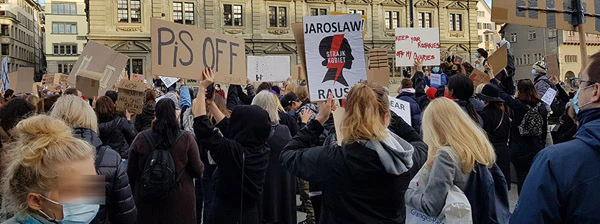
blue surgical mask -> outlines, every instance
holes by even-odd
[[[575,95],[573,99],[573,106],[575,114],[578,114],[580,110],[580,108],[584,107],[592,103],[593,102],[591,102],[586,103],[580,107],[578,104],[579,100],[579,96],[581,91],[594,86],[595,85],[589,85],[583,88],[579,88]]]
[[[537,75],[537,71],[534,69],[531,70],[533,76],[536,76]]]
[[[44,211],[40,210],[39,211],[47,220],[60,223],[61,224],[85,224],[89,223],[94,219],[97,214],[99,210],[99,204],[85,204],[85,202],[79,201],[75,201],[68,203],[62,204],[40,195],[44,199],[54,204],[62,206],[63,214],[63,220],[56,220],[46,214]]]
[[[432,67],[432,72],[436,74],[439,74],[440,68],[438,67],[434,67],[433,69]]]
[[[475,53],[474,55],[477,59],[478,58],[480,57],[479,53]]]

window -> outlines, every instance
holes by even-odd
[[[565,55],[565,62],[574,63],[578,62],[577,61],[577,55]]]
[[[556,38],[557,36],[557,30],[555,29],[549,29],[548,32],[548,37],[549,39],[553,38]]]
[[[483,38],[482,35],[478,35],[478,42],[483,42]]]
[[[118,21],[124,23],[141,23],[141,4],[140,0],[118,0],[118,6],[117,10],[118,16]]]
[[[173,2],[173,20],[176,24],[177,23],[183,24],[183,9],[182,2]]]
[[[517,41],[517,34],[515,33],[511,33],[510,36],[510,42],[512,43],[516,43]]]
[[[347,12],[351,14],[356,14],[365,15],[365,10],[364,10],[351,9]]]
[[[1,54],[4,55],[9,55],[10,52],[9,51],[10,45],[8,44],[2,44],[1,47]]]
[[[477,29],[484,29],[482,27],[482,23],[477,23]]]
[[[536,31],[534,30],[530,30],[529,33],[529,38],[530,42],[531,40],[535,40],[536,38]]]
[[[570,37],[575,36],[575,32],[573,31],[567,31],[567,35]]]
[[[450,31],[462,31],[462,14],[458,14],[452,13],[450,15]]]
[[[419,27],[426,28],[431,28],[432,26],[432,22],[431,24],[432,18],[432,13],[423,12],[419,12],[421,13],[418,13],[418,22]]]
[[[325,8],[310,8],[310,15],[312,16],[316,16],[327,15],[327,9]]]
[[[75,62],[59,62],[58,65],[58,73],[67,74],[69,74],[73,68]]]
[[[385,27],[388,29],[392,29],[400,27],[400,12],[398,11],[386,11],[385,14]]]
[[[490,36],[486,34],[485,36],[485,40],[486,42],[490,41]]]
[[[2,24],[1,27],[0,36],[9,36],[9,25],[5,24]]]
[[[241,5],[224,4],[223,12],[224,20],[224,26],[243,26],[242,13],[242,5]]]
[[[269,27],[287,27],[287,9],[286,7],[276,6],[270,6],[269,9]]]
[[[492,24],[490,23],[483,23],[483,29],[492,29]]]
[[[485,17],[485,12],[483,11],[477,11],[478,15],[478,17]]]
[[[77,14],[77,10],[76,3],[54,3],[53,1],[52,6],[52,14],[69,15],[75,15]]]
[[[69,23],[56,22],[52,23],[52,33],[55,34],[77,34],[77,24],[75,23]]]
[[[56,55],[76,55],[78,54],[77,49],[77,45],[75,44],[54,44],[53,47],[53,54]]]
[[[192,25],[194,24],[194,4],[192,3],[177,2],[173,2],[173,19],[175,23],[185,24]]]
[[[138,59],[133,58],[128,60],[125,69],[129,76],[132,74],[136,74],[143,75],[144,73],[144,68],[143,59],[137,58]]]

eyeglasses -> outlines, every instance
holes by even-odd
[[[598,82],[587,80],[586,80],[579,78],[572,77],[571,79],[570,77],[570,83],[573,88],[578,88],[582,82],[585,82],[590,84],[591,85],[595,84]]]

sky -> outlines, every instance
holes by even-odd
[[[486,0],[486,2],[489,6],[490,5],[491,8],[491,2],[493,1],[490,0]],[[41,0],[42,2],[45,0]]]

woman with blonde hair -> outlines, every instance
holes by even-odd
[[[101,141],[97,133],[98,129],[98,124],[96,114],[88,102],[75,95],[62,95],[53,106],[50,115],[63,120],[73,129],[73,137],[83,140],[94,146],[96,156],[95,161],[95,165],[97,173],[105,177],[106,204],[101,206],[94,223],[104,223],[110,221],[110,223],[134,223],[137,217],[137,211],[125,166],[123,165],[119,154]]]
[[[94,159],[95,152],[93,146],[82,140],[72,137],[71,128],[59,119],[44,115],[39,115],[21,121],[15,128],[17,135],[15,143],[8,152],[12,159],[7,165],[4,175],[2,188],[3,208],[6,212],[16,215],[3,223],[14,224],[81,223],[90,223],[98,213],[99,205],[97,191],[90,190],[90,176],[95,176]]]
[[[405,196],[406,204],[432,217],[437,217],[442,211],[448,192],[453,185],[457,186],[464,192],[468,186],[469,177],[474,170],[477,163],[490,167],[494,166],[495,158],[494,149],[488,140],[486,135],[474,121],[452,100],[445,98],[439,98],[432,101],[424,112],[423,121],[423,132],[424,142],[429,146],[428,158],[424,166],[415,178],[419,178],[419,186],[415,189],[408,188]]]
[[[345,113],[340,130],[335,131],[342,136],[340,146],[333,144],[324,146],[312,147],[313,143],[324,130],[323,125],[329,118],[334,105],[333,95],[329,96],[327,102],[320,104],[320,110],[315,120],[310,121],[306,128],[302,129],[283,150],[280,157],[281,164],[293,174],[314,184],[320,184],[323,188],[323,200],[320,217],[320,223],[400,223],[404,221],[402,211],[404,204],[403,184],[409,177],[408,170],[413,164],[412,155],[414,150],[413,146],[387,129],[391,117],[388,96],[381,85],[360,83],[351,88],[347,96],[345,107]]]
[[[269,115],[272,124],[273,134],[267,141],[270,148],[269,155],[269,163],[267,168],[261,203],[259,205],[259,211],[262,211],[262,219],[261,223],[270,223],[293,224],[297,224],[296,209],[295,186],[296,182],[295,177],[282,167],[279,161],[280,152],[292,138],[288,127],[279,123],[280,119],[278,111],[278,107],[280,107],[278,98],[268,90],[263,90],[254,97],[252,105],[256,105],[264,109]]]

